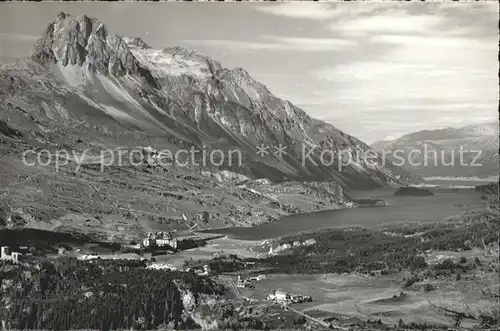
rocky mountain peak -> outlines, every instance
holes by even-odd
[[[41,38],[36,43],[32,58],[40,62],[49,63],[57,63],[63,66],[82,66],[90,72],[96,72],[118,76],[122,76],[126,74],[136,74],[141,72],[139,64],[130,51],[125,41],[120,37],[109,32],[105,25],[98,20],[85,15],[75,16],[61,12],[53,22],[49,23]]]

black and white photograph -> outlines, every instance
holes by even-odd
[[[418,331],[499,330],[500,299],[499,138],[499,2],[486,1],[272,1],[212,2],[208,1],[120,2],[81,1],[1,2],[0,14],[0,330],[267,330]]]

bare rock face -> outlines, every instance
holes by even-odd
[[[0,133],[6,136],[13,137],[22,137],[23,135],[21,132],[11,127],[4,121],[0,120]]]
[[[66,67],[68,65],[85,67],[90,72],[97,72],[120,77],[129,74],[141,74],[140,66],[138,62],[129,50],[125,41],[120,37],[109,32],[104,24],[95,19],[83,15],[76,17],[61,12],[54,22],[49,23],[41,39],[37,41],[32,57],[36,60],[43,62],[54,62]]]
[[[254,80],[247,71],[242,68],[236,68],[232,69],[224,69],[219,78],[229,83],[230,82],[229,86],[234,85],[231,87],[238,87],[241,91],[244,96],[252,101],[257,102],[265,103],[269,101],[271,93],[264,85]]]

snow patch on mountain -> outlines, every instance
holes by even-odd
[[[56,74],[62,78],[68,85],[73,87],[77,87],[85,85],[85,78],[81,67],[76,65],[70,65],[64,66],[60,63],[56,63],[55,68]]]
[[[96,74],[97,78],[102,85],[106,91],[108,93],[114,98],[119,101],[131,104],[138,109],[144,109],[122,86],[117,86],[119,85],[118,81],[114,80],[113,81],[109,78],[100,74]]]
[[[209,67],[205,62],[170,53],[165,50],[146,49],[130,45],[129,46],[131,51],[140,64],[147,68],[155,78],[164,78],[170,76],[177,76],[186,75],[201,78],[208,78],[212,76]]]
[[[125,112],[121,110],[109,105],[105,105],[101,104],[100,107],[107,114],[115,118],[119,119],[123,119],[132,122],[139,122],[131,116]]]

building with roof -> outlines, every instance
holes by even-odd
[[[10,255],[9,247],[7,246],[2,246],[1,249],[0,256],[0,260],[6,261],[10,261],[14,263],[18,263],[20,254],[19,252],[12,252]]]
[[[178,241],[174,236],[172,232],[161,232],[151,233],[151,232],[147,234],[146,238],[143,239],[142,244],[145,247],[163,247],[168,246],[174,249],[174,250],[177,249],[178,245]]]
[[[267,300],[287,304],[290,303],[312,302],[312,297],[298,294],[293,294],[280,290],[274,290],[268,295]]]

